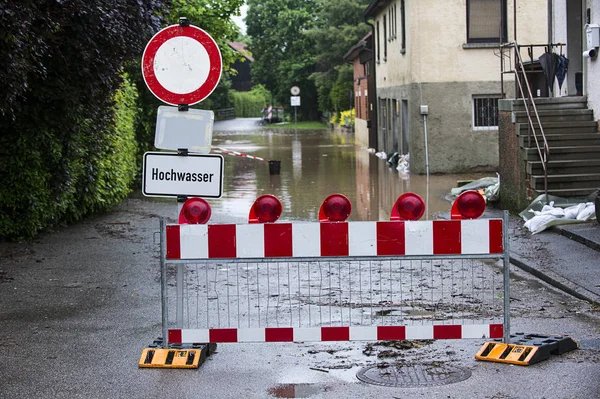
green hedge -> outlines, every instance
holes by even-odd
[[[270,93],[261,85],[256,85],[251,91],[245,92],[240,92],[233,90],[230,91],[230,96],[232,97],[233,105],[235,109],[235,117],[261,117],[261,112],[264,106],[268,105],[270,97]]]
[[[45,229],[63,222],[73,222],[90,213],[106,210],[123,199],[129,192],[138,168],[136,161],[137,148],[134,126],[136,90],[127,79],[114,97],[115,105],[106,115],[107,122],[104,131],[98,132],[97,126],[88,119],[82,118],[74,123],[75,128],[70,129],[52,124],[53,112],[61,112],[60,109],[47,110],[45,115],[31,116],[49,123],[32,123],[28,120],[14,120],[0,127],[3,132],[0,149],[3,161],[0,165],[2,180],[0,187],[0,237],[16,240],[29,239]],[[81,110],[77,115],[85,115],[85,110]],[[15,130],[7,131],[8,126]]]

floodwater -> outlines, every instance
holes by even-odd
[[[352,212],[348,220],[361,221],[389,220],[391,209],[397,198],[405,192],[412,192],[421,196],[426,203],[426,212],[422,219],[435,219],[441,212],[449,212],[451,204],[445,197],[459,180],[473,180],[493,174],[430,175],[429,179],[424,175],[401,172],[365,149],[355,145],[353,133],[339,133],[328,129],[312,131],[294,130],[291,123],[289,129],[274,129],[259,124],[258,119],[236,119],[231,121],[215,122],[212,145],[252,156],[281,161],[280,175],[270,174],[268,162],[240,156],[224,155],[224,185],[222,198],[209,200],[213,213],[246,218],[255,199],[264,194],[272,194],[279,198],[283,206],[281,221],[317,221],[320,206],[327,196],[336,193],[345,195],[352,202]]]

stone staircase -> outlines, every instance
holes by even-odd
[[[547,98],[537,98],[535,102],[550,150],[548,160],[548,194],[564,197],[586,196],[600,188],[600,133],[598,129],[598,124],[594,119],[593,111],[587,108],[587,97],[577,97]],[[512,117],[520,148],[521,158],[526,162],[527,195],[530,199],[544,193],[544,173],[538,150],[533,137],[529,137],[529,127],[526,112],[522,101],[518,101],[513,104]],[[531,117],[539,135],[539,129],[535,117]],[[544,146],[540,138],[540,146]]]

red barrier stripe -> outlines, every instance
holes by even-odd
[[[223,224],[221,225],[208,225],[208,258],[236,258],[236,225],[232,224]]]
[[[209,341],[213,343],[216,342],[229,343],[238,342],[238,336],[236,328],[230,328],[226,329],[209,329]]]
[[[449,221],[446,220],[442,221],[433,221],[433,254],[461,254],[462,249],[461,244],[461,221],[457,220]]]
[[[179,328],[174,330],[168,330],[168,342],[171,343],[175,343],[179,344],[183,343],[182,340],[182,332]]]
[[[322,222],[320,226],[321,252],[321,256],[349,256],[348,235],[348,224],[345,222]]]
[[[503,253],[503,220],[489,220],[489,230],[490,244],[489,242],[490,253]]]
[[[492,338],[503,338],[503,324],[490,324],[490,328],[489,337]]]
[[[377,240],[377,255],[381,256],[390,255],[405,255],[405,224],[402,220],[398,222],[377,222],[376,226]]]
[[[462,325],[433,325],[433,339],[462,339]]]
[[[290,257],[293,255],[292,246],[292,223],[283,223],[279,224],[264,224],[264,249],[265,257]]]
[[[294,328],[265,328],[265,342],[293,342],[294,338]]]
[[[406,340],[406,327],[402,326],[377,326],[377,340]]]
[[[166,228],[166,259],[181,259],[180,233],[180,225],[167,225]]]
[[[321,341],[349,341],[350,337],[350,327],[321,327]]]

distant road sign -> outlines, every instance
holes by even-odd
[[[295,96],[299,95],[300,91],[300,88],[297,86],[293,86],[290,90],[291,94]]]
[[[192,25],[186,26],[172,25],[160,31],[150,39],[144,51],[142,59],[142,71],[143,77],[150,91],[158,98],[168,104],[174,105],[185,104],[191,105],[200,102],[210,95],[217,85],[220,79],[222,71],[222,60],[220,51],[214,39],[202,29]]]
[[[291,96],[290,100],[291,104],[291,106],[300,106],[301,104],[300,96]]]
[[[144,154],[143,175],[143,194],[147,196],[164,197],[193,196],[211,198],[218,198],[222,197],[223,175],[223,157],[219,155],[210,155],[190,154],[185,156],[174,153],[148,152]]]

